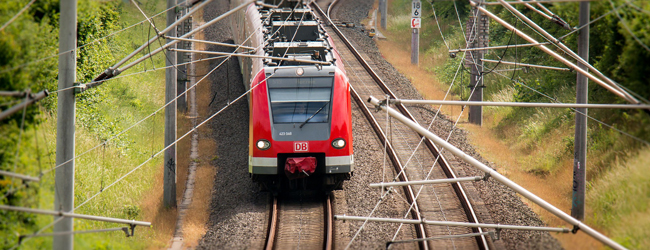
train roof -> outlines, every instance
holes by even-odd
[[[262,17],[264,38],[267,41],[264,48],[265,55],[270,57],[264,60],[264,66],[267,67],[295,65],[314,65],[313,61],[318,61],[317,65],[335,65],[336,58],[333,55],[333,49],[328,40],[328,36],[321,26],[319,21],[309,8],[300,0],[267,0],[255,2]]]

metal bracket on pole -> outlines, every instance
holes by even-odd
[[[580,228],[578,225],[574,225],[573,229],[570,231],[574,234],[578,233],[577,232]]]
[[[486,172],[484,175],[482,180],[484,181],[488,181],[489,177],[491,176],[489,172]]]
[[[130,233],[130,235],[128,230],[125,230],[127,234],[126,237],[130,237],[134,236],[134,230],[136,226],[135,224],[131,224],[129,225]]]
[[[500,238],[501,233],[502,229],[501,228],[497,228],[495,231],[495,233],[491,236],[493,236],[493,240],[499,240]]]
[[[75,82],[73,85],[74,92],[75,94],[79,94],[84,92],[90,88],[85,84],[79,82]]]

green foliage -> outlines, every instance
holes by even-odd
[[[59,0],[38,0],[15,21],[0,33],[0,90],[37,92],[47,88],[51,92],[57,89],[57,71]],[[76,141],[77,153],[85,151],[110,138],[163,105],[164,71],[154,72],[111,81],[76,96]],[[81,47],[77,52],[77,82],[87,83],[147,39],[143,25],[107,38],[103,38],[144,18],[132,5],[119,0],[105,1],[79,0],[78,5],[78,43]],[[57,97],[55,93],[26,109],[24,123],[22,111],[0,122],[0,169],[35,176],[54,166]],[[111,141],[107,145],[75,160],[75,205],[84,201],[150,157],[153,150],[159,150],[163,123],[161,116],[155,116],[138,127]],[[140,206],[143,193],[151,188],[156,165],[161,160],[154,160],[105,192],[76,212],[103,216],[141,220],[144,215]],[[0,175],[0,198],[12,190],[6,197],[0,199],[0,204],[47,209],[51,209],[54,199],[53,172],[42,177],[42,182],[26,184]],[[16,244],[19,236],[33,233],[53,221],[52,217],[32,214],[0,211],[0,249],[10,248]],[[75,239],[75,247],[82,249],[117,249],[150,247],[153,232],[143,229],[133,238],[125,238],[123,232],[77,235]],[[27,3],[22,0],[0,1],[0,23],[5,23]],[[115,224],[75,220],[75,230],[87,230],[123,226]],[[29,249],[51,248],[51,237],[38,237],[29,239],[22,247]],[[164,10],[165,2],[149,0],[141,3],[142,9],[150,15]],[[20,98],[0,97],[0,111],[21,102]],[[159,68],[165,64],[162,58],[147,60]],[[163,17],[156,18],[158,23],[164,23]]]
[[[55,60],[45,60],[38,66],[17,67],[56,51],[57,29],[50,25],[58,20],[58,14],[46,14],[40,11],[37,18],[33,12],[26,12],[0,32],[0,90],[7,91],[22,91],[39,92],[45,89],[51,90],[56,89],[56,69]],[[20,111],[0,122],[0,169],[33,176],[38,176],[38,170],[43,164],[41,157],[45,156],[42,138],[35,138],[36,134],[33,129],[43,121],[39,115],[42,110],[54,108],[51,100],[46,100],[36,105],[28,106],[24,111]],[[19,179],[15,179],[0,175],[0,204],[30,207],[38,206],[41,183],[25,183]],[[38,229],[38,217],[32,214],[17,212],[9,212],[2,210],[0,214],[0,233],[3,239],[0,243],[0,248],[5,249],[15,244],[17,240],[17,234],[28,234]],[[4,24],[24,6],[25,1],[0,1],[0,23]],[[0,97],[0,110],[4,110],[23,101],[23,98],[9,97]],[[37,1],[36,6],[47,6],[46,1]],[[40,145],[35,144],[35,139],[41,139]]]
[[[629,136],[593,120],[588,120],[588,186],[592,187],[587,203],[594,204],[594,224],[609,231],[616,240],[632,248],[644,249],[650,246],[649,236],[646,229],[650,228],[650,219],[647,215],[649,205],[647,171],[648,161],[637,159],[647,159],[647,145],[641,141],[650,141],[650,115],[638,110],[589,109],[590,116],[625,132]],[[618,9],[621,19],[613,13],[590,25],[590,55],[589,62],[610,78],[643,98],[650,98],[650,88],[647,78],[650,73],[650,53],[634,38],[633,33],[644,45],[650,45],[650,14],[650,2],[638,0],[629,1],[613,0],[615,7],[628,2],[647,11],[643,13],[630,5]],[[574,142],[573,133],[575,112],[567,109],[493,108],[486,109],[485,116],[498,116],[493,129],[504,139],[527,154],[523,161],[528,163],[527,171],[543,175],[554,172],[562,161],[572,159]],[[486,74],[485,99],[527,102],[549,102],[553,100],[566,103],[575,102],[576,72],[553,71],[529,68],[524,70],[503,72],[501,76],[495,72]],[[538,49],[532,47],[490,51],[485,56],[490,59],[562,67],[567,67]],[[490,26],[490,45],[520,44],[527,42],[492,20]],[[570,32],[523,6],[517,4],[516,8],[555,37],[560,37]],[[578,3],[555,3],[544,5],[573,26],[578,26]],[[595,82],[589,81],[589,103],[627,103]],[[526,26],[505,8],[491,5],[489,10],[542,43],[545,39]],[[442,82],[449,82],[457,70],[453,67],[458,59],[450,59],[435,70]],[[612,11],[610,1],[591,1],[591,20]],[[577,47],[577,33],[564,37],[563,42],[575,51]],[[445,3],[436,3],[437,14],[444,17]],[[486,63],[484,71],[489,72],[496,65],[492,63]],[[449,25],[455,20],[443,19],[442,26]],[[447,37],[459,36],[463,35],[450,33]],[[495,69],[513,68],[501,65]],[[627,160],[631,161],[630,166],[625,164]],[[632,34],[625,27],[630,28]]]

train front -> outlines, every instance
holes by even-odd
[[[327,190],[340,189],[343,181],[349,179],[354,169],[352,142],[351,105],[347,77],[335,66],[325,66],[319,67],[306,65],[289,67],[265,67],[256,77],[254,82],[258,83],[251,95],[251,121],[249,157],[249,169],[254,181],[258,182],[271,191],[278,191],[282,189],[314,189]]]

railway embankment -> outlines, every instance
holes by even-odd
[[[648,188],[646,184],[650,179],[646,171],[650,150],[647,143],[650,117],[643,112],[620,110],[590,110],[589,114],[595,119],[589,119],[587,213],[585,222],[630,248],[645,248],[649,246],[647,231]],[[498,171],[565,211],[570,212],[573,162],[573,133],[574,113],[568,109],[530,109],[485,107],[484,112],[484,123],[482,128],[467,123],[466,112],[462,113],[459,125],[466,133],[468,142]],[[416,67],[410,64],[410,47],[403,45],[411,43],[408,25],[409,12],[408,1],[393,0],[389,6],[388,30],[382,31],[388,39],[375,41],[381,55],[409,80],[423,98],[442,100],[450,89],[448,100],[466,100],[469,94],[468,83],[468,73],[462,70],[456,75],[460,56],[450,59],[448,49],[465,48],[459,19],[464,23],[468,17],[464,13],[467,7],[462,4],[456,5],[461,17],[456,14],[453,3],[424,4],[425,15],[420,41],[420,65]],[[497,70],[512,70],[486,75],[486,100],[497,101],[527,101],[550,102],[542,93],[548,94],[560,102],[575,102],[575,73],[561,73],[538,70],[519,70],[501,65]],[[624,59],[606,60],[607,55],[593,59],[606,74],[626,86],[634,86],[635,78],[612,71],[612,67],[627,67],[642,71],[639,67],[631,66]],[[532,54],[534,49],[523,50],[495,51],[492,56],[500,56],[505,60],[552,65],[559,64],[540,55]],[[599,248],[603,245],[582,234],[576,235],[553,235],[567,248]],[[592,40],[609,34],[626,40],[630,38],[623,30],[603,30],[604,24],[596,24],[592,29]],[[550,226],[565,225],[562,221],[531,203],[524,200],[543,221]],[[617,102],[596,85],[590,87],[590,102]],[[510,33],[500,33],[501,27],[491,25],[491,45],[507,44]],[[448,117],[455,121],[462,110],[457,106],[443,106],[442,111]],[[606,51],[617,47],[613,45],[605,49],[602,43],[592,44],[592,50]],[[613,24],[622,22],[613,18],[602,22]],[[564,5],[550,6],[553,11],[560,10]],[[634,88],[637,93],[646,93],[644,88]],[[570,18],[578,14],[570,11],[565,14]],[[559,34],[564,34],[553,27],[546,28]],[[575,40],[569,38],[568,43],[575,47]],[[629,47],[618,47],[621,51],[628,52]],[[642,52],[632,57],[644,57],[646,53]],[[539,92],[522,87],[526,84]],[[599,8],[592,16],[601,15]],[[520,84],[512,84],[511,79],[517,80]],[[505,18],[510,13],[501,13]],[[437,15],[433,16],[433,5]],[[496,66],[486,64],[490,69]]]

